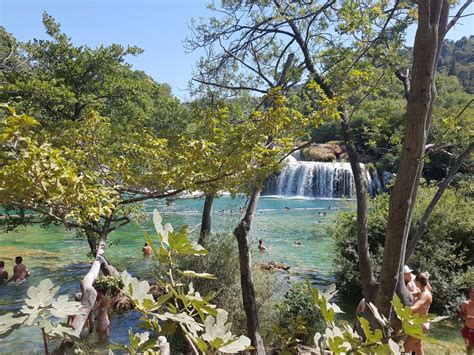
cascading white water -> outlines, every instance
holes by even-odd
[[[321,162],[299,161],[293,156],[287,157],[287,164],[280,174],[272,181],[268,181],[265,188],[265,194],[287,196],[323,197],[324,198],[352,198],[355,194],[354,180],[351,168],[349,163],[333,162]],[[370,174],[366,173],[367,175],[369,186],[371,185]]]

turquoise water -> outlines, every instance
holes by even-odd
[[[314,199],[293,199],[273,197],[262,197],[257,210],[251,232],[254,262],[269,261],[280,261],[290,266],[292,274],[310,279],[314,284],[323,286],[333,282],[332,271],[332,242],[326,230],[338,211],[343,208],[353,208],[353,201]],[[89,249],[86,241],[77,238],[74,232],[55,226],[45,229],[35,226],[21,229],[14,232],[0,235],[0,260],[6,260],[6,269],[11,273],[15,256],[22,255],[32,274],[26,282],[18,286],[8,285],[0,285],[0,314],[18,309],[29,286],[36,285],[44,278],[49,278],[56,284],[61,286],[59,294],[73,294],[78,291],[80,282],[90,266],[90,260],[87,256]],[[171,223],[175,229],[185,224],[189,225],[191,230],[199,231],[203,201],[199,199],[176,200],[169,207],[162,201],[147,202],[146,209],[150,216],[150,220],[142,226],[130,224],[111,234],[106,254],[111,263],[127,270],[136,276],[144,275],[151,265],[142,259],[141,251],[144,230],[154,231],[150,215],[155,208],[162,214],[164,223]],[[213,232],[232,232],[241,217],[239,210],[245,203],[245,199],[241,198],[232,199],[225,196],[216,200],[213,207],[212,224]],[[38,329],[24,328],[0,340],[0,353],[37,350],[42,350],[42,340]],[[138,315],[131,312],[124,315],[114,315],[111,321],[111,340],[117,342],[126,342],[128,328],[137,323]],[[263,254],[257,251],[257,243],[258,239],[263,239],[265,245],[272,247]],[[292,244],[297,240],[301,241],[302,247],[296,247]],[[326,212],[326,216],[319,216],[317,212]]]

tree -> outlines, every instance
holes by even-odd
[[[364,100],[373,93],[374,89],[389,73],[382,68],[390,68],[390,64],[395,62],[401,42],[404,26],[410,22],[409,8],[401,7],[399,3],[373,2],[347,2],[340,5],[332,1],[323,2],[283,1],[276,0],[271,2],[252,2],[232,1],[223,3],[218,12],[220,17],[212,18],[208,24],[195,24],[195,37],[191,44],[195,47],[204,46],[209,54],[209,58],[201,64],[201,71],[195,81],[231,90],[251,90],[264,93],[274,82],[280,73],[287,72],[280,85],[285,89],[296,88],[298,84],[309,82],[312,96],[305,105],[317,110],[327,119],[339,122],[350,159],[356,185],[358,230],[361,274],[367,275],[363,282],[364,294],[369,301],[375,298],[375,282],[371,268],[367,238],[367,184],[351,131],[350,121],[353,114]],[[359,89],[359,97],[350,96],[355,86]],[[233,76],[229,76],[228,67],[240,72]],[[358,11],[360,7],[364,8],[364,14]],[[348,105],[352,97],[354,104]],[[381,68],[380,61],[385,63]],[[381,69],[376,69],[375,64]]]
[[[282,60],[288,53],[294,56],[294,66],[286,86],[295,86],[298,81],[306,79],[305,73],[317,84],[318,94],[315,106],[323,110],[329,101],[336,109],[331,117],[337,119],[347,148],[355,180],[357,201],[357,233],[360,271],[364,295],[369,302],[377,299],[383,312],[389,311],[385,307],[392,299],[393,293],[388,292],[387,296],[380,296],[396,283],[398,272],[384,273],[383,277],[391,279],[389,288],[386,284],[378,292],[371,265],[367,237],[367,183],[360,165],[360,157],[353,137],[351,119],[362,103],[370,97],[375,97],[379,83],[390,77],[399,65],[399,58],[405,26],[413,20],[416,10],[403,2],[348,2],[338,5],[331,1],[320,4],[295,1],[289,2],[275,0],[271,2],[245,2],[237,1],[225,2],[218,11],[220,17],[212,18],[208,24],[196,24],[194,45],[207,47],[210,56],[196,80],[203,83],[236,90],[253,90],[261,93],[281,67]],[[231,81],[228,75],[219,76],[219,70],[229,66],[242,69]],[[468,1],[450,23],[450,27],[456,22],[470,1]],[[392,257],[387,255],[387,265],[392,263]],[[394,221],[389,221],[390,229],[395,227]],[[405,247],[397,244],[397,252]],[[440,34],[441,44],[445,34]],[[435,40],[432,45],[440,46]],[[358,8],[364,8],[363,15]],[[395,200],[400,198],[398,191]],[[419,177],[411,182],[417,183]],[[355,88],[357,95],[352,94]]]
[[[442,45],[446,33],[454,24],[471,1],[467,1],[452,20],[448,24],[449,6],[448,1],[431,1],[427,0],[418,2],[418,25],[413,52],[413,60],[412,73],[407,94],[407,107],[406,112],[407,120],[403,147],[397,176],[391,194],[383,259],[377,296],[377,305],[380,311],[388,317],[391,312],[391,302],[398,284],[403,285],[401,276],[405,259],[405,251],[415,204],[419,181],[423,167],[426,144],[431,125],[433,109],[437,97],[435,78]]]

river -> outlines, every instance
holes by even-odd
[[[315,285],[324,286],[334,281],[331,273],[333,244],[326,228],[332,223],[337,212],[344,208],[353,208],[353,201],[347,200],[304,198],[286,198],[263,196],[260,201],[252,227],[253,261],[280,261],[290,266],[292,274],[310,279]],[[60,287],[59,293],[71,295],[78,291],[80,281],[89,268],[91,259],[87,257],[88,249],[87,241],[76,238],[75,233],[58,226],[44,228],[34,226],[19,229],[16,231],[0,235],[0,260],[5,260],[7,271],[11,274],[15,256],[21,255],[33,275],[26,282],[18,286],[8,285],[0,285],[0,314],[18,309],[29,286],[36,285],[44,278],[49,278]],[[162,214],[164,223],[171,223],[175,229],[185,224],[197,230],[201,220],[202,199],[184,199],[175,201],[168,207],[164,201],[147,202],[146,210],[150,215],[149,220],[141,226],[130,224],[111,234],[106,254],[111,263],[127,270],[136,276],[144,275],[151,266],[142,258],[141,251],[144,242],[143,233],[146,229],[155,235],[151,219],[151,212],[156,208]],[[215,200],[213,208],[213,232],[231,232],[241,218],[239,209],[245,204],[245,199],[225,196]],[[43,349],[39,329],[23,328],[0,340],[0,352],[34,351]],[[139,317],[133,311],[123,315],[114,315],[111,320],[111,341],[125,343],[128,339],[128,328],[136,324]],[[256,248],[258,239],[263,239],[266,245],[272,248],[265,253],[258,253]],[[293,243],[297,240],[301,241],[303,247],[294,247]]]

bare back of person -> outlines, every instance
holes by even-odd
[[[29,271],[27,267],[23,264],[21,263],[14,266],[13,273],[12,281],[15,283],[19,283],[25,280],[29,275]]]
[[[95,307],[97,311],[97,317],[96,319],[97,323],[96,328],[99,335],[99,340],[101,343],[105,343],[109,334],[110,323],[108,315],[108,297],[101,293],[98,296],[97,303]]]

